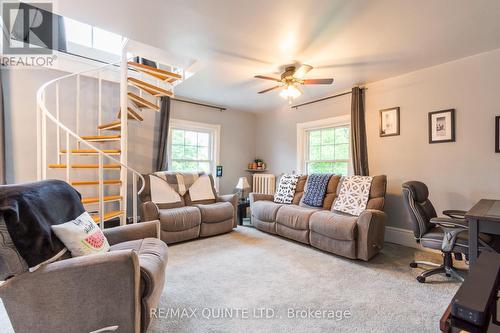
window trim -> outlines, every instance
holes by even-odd
[[[171,118],[170,121],[167,142],[167,150],[168,162],[169,168],[172,164],[172,130],[174,129],[209,132],[213,137],[210,143],[214,161],[211,172],[213,176],[216,189],[219,190],[219,180],[216,176],[216,169],[217,165],[220,165],[220,137],[221,125],[190,121],[181,119]]]
[[[350,125],[351,122],[350,115],[351,114],[341,115],[341,116],[326,118],[309,122],[297,123],[297,167],[298,173],[306,173],[306,162],[307,160],[305,155],[308,151],[307,146],[308,143],[307,138],[307,132],[312,130],[316,130],[326,128],[343,126]],[[349,150],[348,171],[348,175],[352,175],[353,172],[351,144],[349,141]]]

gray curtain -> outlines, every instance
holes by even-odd
[[[0,184],[6,184],[6,172],[5,149],[5,127],[4,108],[3,89],[2,78],[3,66],[0,65]]]
[[[351,140],[354,174],[364,176],[369,174],[368,161],[367,144],[365,123],[364,94],[363,90],[358,87],[354,87],[352,90],[351,109]]]
[[[164,171],[168,169],[168,158],[167,154],[168,150],[167,144],[169,127],[170,119],[170,97],[166,96],[161,98],[160,121],[159,132],[157,157],[156,162],[156,171]]]

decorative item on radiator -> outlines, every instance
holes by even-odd
[[[253,174],[253,191],[254,193],[258,193],[274,195],[275,191],[275,176],[272,174]]]

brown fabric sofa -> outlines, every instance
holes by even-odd
[[[200,237],[206,237],[226,233],[231,231],[237,227],[236,210],[237,212],[237,195],[233,194],[218,196],[214,189],[215,199],[201,202],[193,202],[190,197],[189,191],[182,197],[180,203],[170,204],[154,204],[151,199],[149,176],[145,175],[145,187],[140,196],[141,203],[139,208],[142,221],[160,220],[160,232],[161,238],[165,243],[170,244],[193,239]],[[213,177],[209,175],[213,189],[214,185]]]
[[[159,221],[149,222],[104,229],[104,233],[112,248],[106,253],[71,258],[69,255],[58,261],[42,266],[34,272],[25,272],[9,279],[0,285],[0,294],[15,332],[88,332],[100,330],[107,327],[118,326],[117,332],[145,332],[150,324],[150,310],[157,306],[164,287],[167,258],[167,245],[159,239]],[[12,256],[14,251],[9,251]]]
[[[386,189],[386,176],[382,175],[373,177],[372,184],[366,209],[358,217],[333,210],[333,204],[338,195],[342,178],[338,176],[332,176],[328,184],[322,208],[309,207],[301,202],[308,176],[303,176],[299,179],[292,204],[273,203],[273,195],[250,193],[250,199],[251,217],[253,226],[262,231],[282,236],[311,246],[332,253],[354,259],[361,259],[367,261],[383,249],[386,215],[383,211]]]

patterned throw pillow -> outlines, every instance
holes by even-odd
[[[101,229],[97,225],[87,211],[85,212],[74,220],[61,224],[51,226],[56,235],[70,251],[73,257],[82,256],[90,254],[104,253],[109,251],[109,244]]]
[[[294,174],[284,174],[280,179],[279,184],[274,196],[274,203],[283,203],[288,204],[292,203],[297,185],[300,175]]]
[[[304,196],[302,200],[304,204],[314,207],[323,207],[323,201],[330,178],[333,174],[312,174],[308,176],[306,189],[305,190]]]
[[[332,208],[334,210],[358,216],[365,210],[369,197],[370,190],[373,177],[369,176],[350,176],[344,178],[342,182],[340,192],[338,197],[335,201]]]

